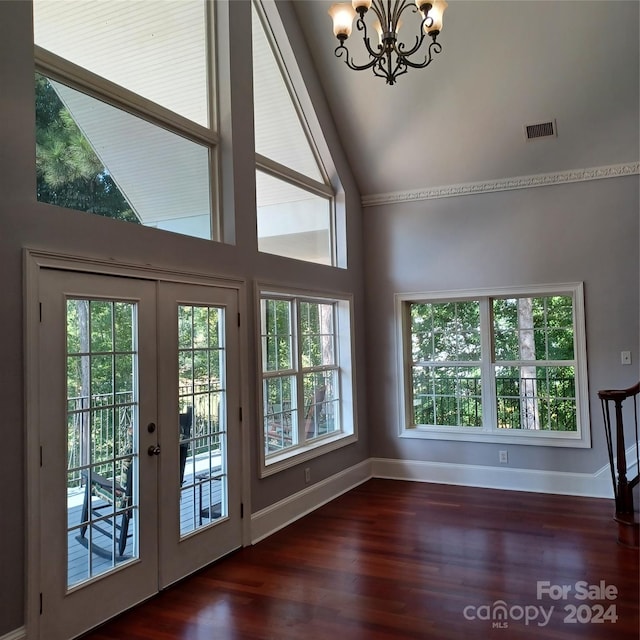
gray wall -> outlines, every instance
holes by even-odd
[[[237,277],[246,279],[248,309],[253,310],[253,281],[257,278],[288,285],[351,293],[355,296],[356,367],[364,371],[364,309],[360,199],[330,117],[305,51],[298,54],[313,99],[317,99],[318,115],[347,195],[349,266],[346,270],[289,261],[257,252],[255,212],[252,115],[251,103],[250,14],[248,1],[229,3],[233,51],[221,54],[224,97],[220,115],[225,136],[224,149],[228,170],[225,179],[225,217],[236,217],[235,246],[189,238],[38,203],[35,196],[34,72],[31,9],[30,2],[0,2],[0,225],[0,269],[3,301],[0,307],[0,404],[3,408],[0,455],[0,636],[24,625],[25,555],[25,429],[37,426],[23,424],[22,250],[26,247]],[[304,488],[304,473],[295,467],[261,481],[258,477],[258,426],[250,442],[252,509],[256,511]],[[310,462],[314,483],[368,458],[366,430],[360,429],[360,442]],[[249,380],[255,380],[256,361],[252,317],[244,325],[250,347],[241,360]],[[255,409],[255,384],[250,387],[251,404],[246,418],[250,425],[259,425]],[[365,399],[364,374],[358,377],[357,397]],[[363,401],[358,420],[364,425],[366,405]],[[298,27],[289,13],[284,13],[291,29]]]
[[[607,464],[600,406],[596,394],[599,389],[627,387],[639,380],[639,179],[635,176],[385,206],[365,209],[365,263],[367,302],[367,377],[373,457],[498,466],[498,450],[506,445],[398,438],[398,396],[396,392],[396,351],[394,293],[584,281],[587,349],[593,448],[579,449],[509,445],[509,467],[591,473]],[[632,350],[633,366],[620,365],[620,350]]]

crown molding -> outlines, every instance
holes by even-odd
[[[558,172],[459,184],[407,191],[392,192],[380,194],[375,194],[362,197],[362,206],[367,207],[444,198],[451,197],[548,186],[568,183],[635,175],[640,173],[640,161],[606,166]]]

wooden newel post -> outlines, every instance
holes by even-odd
[[[635,419],[635,435],[636,463],[640,469],[640,456],[638,450],[638,417],[637,398],[640,391],[640,382],[627,389],[598,391],[598,396],[601,401],[610,467],[615,500],[615,519],[619,524],[619,542],[628,546],[638,547],[639,526],[634,512],[633,489],[639,482],[640,475],[636,474],[630,481],[627,477],[627,467],[623,411],[623,402],[628,398],[633,398],[633,415]],[[615,433],[611,423],[610,403],[614,403],[615,421]],[[613,441],[615,437],[615,446]]]
[[[626,396],[614,398],[615,405],[616,427],[616,453],[617,461],[616,463],[617,475],[616,513],[633,513],[633,504],[632,491],[627,479],[626,447],[625,445],[622,404]]]

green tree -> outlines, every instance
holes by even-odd
[[[87,140],[78,127],[70,113],[64,106],[50,82],[43,75],[35,75],[37,197],[39,201],[136,223],[140,221]]]
[[[492,303],[494,330],[494,352],[496,362],[523,361],[522,366],[502,365],[497,368],[498,420],[501,427],[512,428],[571,431],[576,429],[575,372],[573,367],[559,363],[574,359],[573,308],[570,296],[546,296],[533,298],[494,299]],[[561,361],[555,365],[548,361]]]
[[[491,300],[493,361],[495,365],[498,424],[501,428],[569,431],[576,430],[575,370],[569,363],[574,358],[573,311],[571,296],[543,296]],[[411,303],[410,310],[412,372],[412,404],[414,424],[432,424],[454,426],[480,426],[482,421],[480,366],[480,307],[477,301]]]
[[[482,420],[480,369],[480,308],[477,300],[439,303],[412,303],[411,308],[411,323],[413,371],[413,407],[415,424],[434,424],[452,426],[481,426]]]

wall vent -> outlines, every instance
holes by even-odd
[[[530,140],[545,137],[556,137],[556,130],[555,119],[550,121],[529,125],[525,125],[525,131],[527,140]]]

